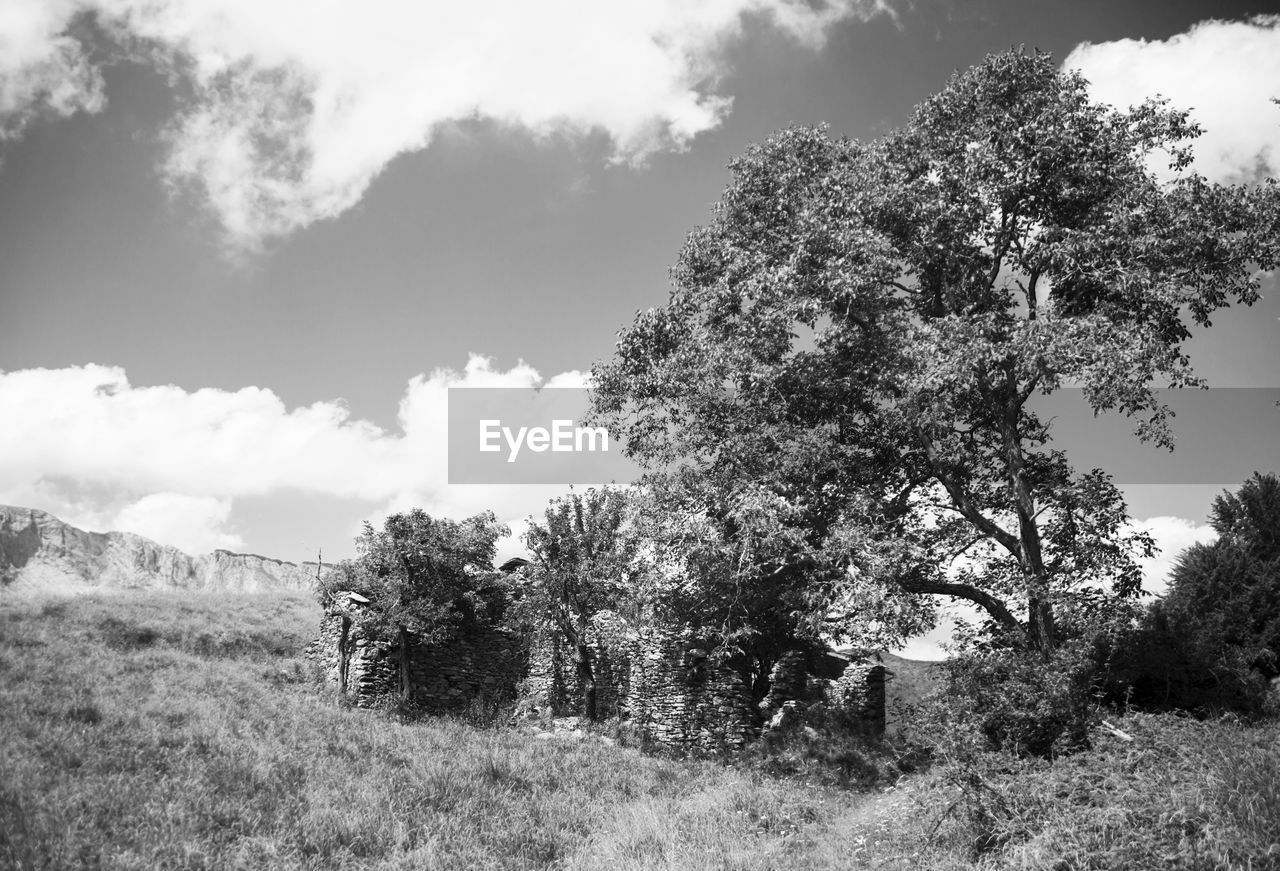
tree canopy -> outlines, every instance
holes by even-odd
[[[1277,263],[1277,187],[1216,185],[1191,171],[1191,144],[1199,130],[1186,114],[1156,100],[1123,111],[1091,101],[1083,77],[1059,70],[1048,55],[1010,50],[956,75],[900,129],[872,142],[831,138],[823,128],[795,127],[778,133],[731,164],[732,178],[708,224],[691,232],[673,269],[669,304],[640,313],[619,335],[615,356],[594,368],[596,416],[622,435],[629,453],[649,466],[648,486],[712,525],[734,552],[729,571],[746,585],[785,578],[789,618],[798,631],[836,615],[836,628],[885,642],[928,626],[937,595],[969,601],[1005,636],[1044,651],[1140,589],[1136,558],[1152,546],[1148,538],[1126,533],[1124,500],[1105,473],[1075,470],[1050,444],[1052,424],[1027,407],[1032,395],[1078,385],[1092,409],[1134,415],[1138,437],[1171,445],[1168,416],[1153,388],[1199,385],[1181,344],[1220,307],[1258,298],[1257,270]],[[1169,181],[1152,167],[1167,162]]]
[[[431,516],[417,508],[388,516],[380,531],[367,522],[357,542],[358,559],[339,564],[326,580],[320,595],[329,595],[340,589],[356,591],[369,599],[368,617],[373,627],[386,632],[412,633],[424,642],[442,641],[466,626],[499,620],[508,598],[492,565],[498,539],[510,532],[497,522],[493,512],[483,512],[460,522]]]

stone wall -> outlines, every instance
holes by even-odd
[[[595,675],[597,719],[627,719],[655,745],[682,752],[733,752],[754,738],[783,711],[799,719],[807,706],[819,702],[848,711],[876,735],[884,732],[884,667],[874,658],[852,660],[835,654],[792,651],[782,655],[771,673],[771,690],[762,703],[755,704],[748,677],[715,657],[714,639],[687,627],[633,626],[611,612],[597,614],[585,635]],[[463,710],[477,698],[505,701],[518,697],[518,709],[545,717],[582,714],[584,689],[576,663],[576,651],[561,632],[545,626],[527,639],[497,628],[476,629],[444,645],[425,645],[408,638],[408,697],[430,714]],[[398,639],[373,638],[362,627],[360,617],[367,600],[355,593],[340,593],[328,610],[310,654],[341,693],[363,708],[401,692],[402,653]]]
[[[847,712],[859,721],[870,734],[882,737],[886,728],[886,668],[876,654],[851,661],[838,678],[830,682],[828,693],[829,703]]]
[[[528,655],[524,640],[504,630],[487,627],[472,629],[444,645],[422,644],[409,634],[407,657],[400,647],[400,639],[376,638],[363,628],[360,617],[367,600],[355,593],[339,593],[322,619],[319,638],[312,644],[308,655],[320,665],[329,683],[358,707],[371,707],[383,699],[401,695],[401,669],[408,662],[408,699],[430,714],[462,711],[476,700],[509,701],[515,697],[516,687],[526,671]]]
[[[411,698],[427,712],[435,714],[464,711],[474,700],[508,703],[515,698],[517,686],[526,673],[528,660],[527,646],[522,638],[499,628],[483,627],[465,633],[444,645],[423,645],[411,640],[409,653]]]
[[[630,721],[654,744],[681,751],[731,751],[753,739],[786,707],[793,719],[776,722],[801,722],[804,709],[817,702],[843,711],[873,735],[884,734],[884,669],[874,657],[854,660],[826,651],[788,651],[781,656],[770,674],[770,692],[756,705],[748,677],[714,656],[714,640],[685,627],[632,626],[607,611],[596,618],[586,635],[595,671],[598,719],[616,716]],[[549,716],[581,715],[583,691],[572,646],[558,633],[546,627],[533,640],[528,678],[521,688],[522,708]]]
[[[583,712],[586,689],[577,666],[577,651],[563,633],[545,624],[534,632],[531,641],[527,676],[520,689],[522,706],[541,713],[560,714],[577,714]],[[631,658],[635,635],[625,623],[610,612],[603,612],[596,615],[587,628],[585,639],[590,655],[596,691],[596,718],[629,717],[629,700],[631,693]]]
[[[660,746],[685,751],[731,751],[739,748],[759,733],[760,716],[752,702],[750,686],[738,672],[714,661],[706,639],[700,638],[690,629],[648,628],[638,634],[631,651],[629,717],[649,739]]]

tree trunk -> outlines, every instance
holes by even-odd
[[[1029,618],[1028,629],[1028,638],[1033,647],[1046,655],[1053,652],[1056,647],[1056,630],[1052,604],[1039,598],[1032,594],[1028,601]]]
[[[409,701],[412,691],[410,675],[410,637],[405,627],[401,625],[398,629],[399,649],[399,692],[402,700]]]
[[[339,660],[338,664],[340,692],[344,697],[347,691],[351,649],[351,643],[350,634],[352,623],[351,619],[344,615],[342,619],[342,625],[338,648]]]
[[[579,643],[576,647],[576,662],[577,676],[583,693],[583,716],[592,721],[597,720],[597,687],[589,649],[587,645]]]
[[[1034,648],[1047,656],[1057,646],[1052,604],[1048,599],[1049,583],[1043,560],[1041,537],[1036,519],[1036,502],[1024,476],[1025,463],[1018,423],[1024,398],[1010,375],[1009,386],[1014,398],[1007,402],[1001,422],[1001,433],[1004,444],[1006,466],[1019,525],[1020,561],[1027,589],[1028,613],[1027,639]]]

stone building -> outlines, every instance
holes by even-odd
[[[626,719],[657,746],[688,752],[734,751],[770,727],[784,726],[788,717],[817,702],[847,710],[873,734],[884,732],[884,668],[873,659],[854,660],[829,651],[784,653],[770,674],[769,694],[757,703],[748,673],[715,656],[714,638],[689,627],[632,624],[610,611],[595,615],[585,638],[591,652],[596,717]],[[525,637],[503,629],[484,627],[469,630],[445,645],[422,645],[410,636],[407,651],[400,650],[399,641],[371,636],[360,619],[368,601],[358,594],[344,591],[333,598],[322,621],[321,634],[309,652],[340,692],[359,707],[370,707],[386,696],[405,695],[430,713],[457,712],[479,699],[517,702],[517,712],[552,717],[581,713],[585,688],[572,645],[548,625]]]
[[[355,592],[340,592],[334,596],[322,618],[319,637],[310,647],[309,656],[321,666],[328,681],[358,707],[370,707],[385,697],[404,696],[431,714],[460,712],[477,700],[511,701],[516,686],[527,670],[527,645],[522,637],[495,627],[472,627],[445,645],[424,644],[408,634],[408,651],[400,651],[400,641],[371,635],[360,618],[369,601]],[[407,676],[402,674],[407,663]]]

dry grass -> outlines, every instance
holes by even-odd
[[[319,616],[312,601],[288,597],[198,598],[142,594],[41,603],[0,603],[0,868],[12,869],[330,869],[533,868],[591,869],[1102,868],[1280,868],[1280,728],[1190,722],[1168,717],[1130,717],[1120,724],[1136,736],[1131,744],[1100,736],[1095,750],[1047,764],[989,762],[982,774],[1003,799],[999,847],[975,859],[969,852],[973,833],[958,813],[945,814],[955,795],[936,774],[914,776],[893,789],[863,794],[762,774],[760,769],[649,757],[596,742],[539,741],[511,730],[479,729],[448,719],[406,724],[376,713],[344,709],[318,691],[300,654]]]
[[[545,742],[508,730],[479,730],[449,719],[406,725],[374,713],[342,709],[317,691],[299,654],[318,617],[312,602],[278,596],[188,600],[151,594],[6,605],[0,612],[0,854],[3,868],[524,868],[783,868],[796,841],[852,796],[766,778],[710,763],[665,760],[598,743]]]

